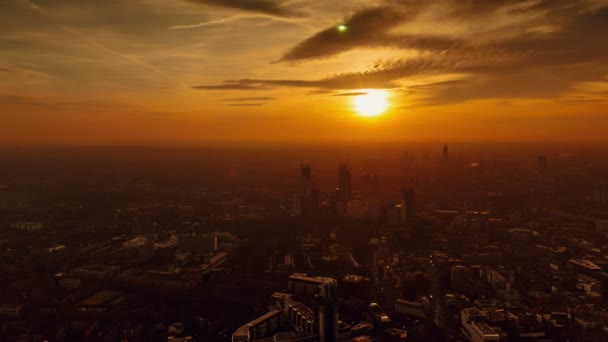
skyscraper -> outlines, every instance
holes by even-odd
[[[319,285],[319,292],[316,297],[316,309],[317,323],[319,342],[337,342],[339,339],[339,322],[337,300],[337,284],[336,280],[332,279],[330,281],[326,281]]]
[[[409,188],[402,191],[402,198],[401,202],[402,212],[402,224],[409,227],[413,227],[415,220],[416,214],[415,201],[416,193],[413,188]]]
[[[347,165],[343,163],[340,163],[339,168],[339,179],[340,199],[343,201],[348,201],[352,196],[352,177],[349,169]]]
[[[293,292],[301,298],[305,300],[313,296],[314,300],[314,307],[313,311],[314,317],[314,321],[313,332],[317,334],[319,342],[337,342],[339,339],[339,320],[337,286],[339,285],[335,279],[326,277],[314,277],[296,273],[288,277],[288,289]]]
[[[537,157],[537,166],[538,172],[540,175],[544,175],[546,173],[547,169],[547,160],[546,156],[542,155]]]
[[[312,192],[311,171],[311,166],[308,164],[301,164],[300,169],[301,177],[300,175],[301,181],[301,195],[304,196],[311,196],[313,191]]]
[[[599,203],[603,204],[608,203],[608,182],[603,182],[597,185],[596,185],[594,193],[594,200]]]
[[[300,192],[295,196],[294,207],[294,212],[299,215],[306,217],[313,215],[317,207],[318,191],[313,189],[312,182],[312,177],[311,166],[308,164],[303,164],[303,162],[300,166]]]

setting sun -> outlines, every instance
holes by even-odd
[[[367,90],[365,95],[358,96],[353,100],[353,104],[355,109],[359,115],[367,117],[372,117],[377,116],[385,112],[388,106],[388,93],[383,90]]]

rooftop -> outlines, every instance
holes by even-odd
[[[570,259],[569,262],[576,265],[586,268],[590,270],[600,271],[601,269],[601,267],[600,267],[591,261],[590,260],[582,259]]]
[[[316,277],[308,276],[307,274],[299,273],[295,273],[289,276],[289,280],[294,280],[307,282],[311,283],[322,284],[335,283],[336,281],[335,279],[327,277]]]

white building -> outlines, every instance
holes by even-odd
[[[19,230],[26,231],[38,231],[44,228],[44,224],[39,222],[16,222],[12,225],[15,229]]]

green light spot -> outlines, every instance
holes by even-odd
[[[348,28],[346,25],[342,24],[340,24],[339,26],[338,24],[337,30],[340,32],[346,32]]]

